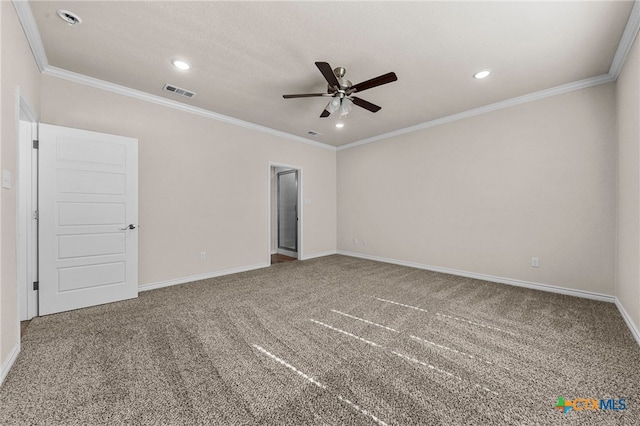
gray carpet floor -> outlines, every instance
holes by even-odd
[[[640,349],[613,304],[536,291],[337,255],[307,261],[284,263],[263,269],[141,293],[137,299],[33,319],[25,334],[21,353],[0,391],[0,425],[62,424],[219,425],[535,425],[640,424]],[[559,398],[626,398],[627,410],[561,411],[554,408]]]

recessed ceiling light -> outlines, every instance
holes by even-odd
[[[77,15],[72,12],[63,9],[59,9],[58,11],[57,9],[57,14],[59,17],[70,25],[73,25],[77,24],[82,23],[82,19]]]
[[[180,60],[173,60],[172,62],[175,67],[182,70],[189,70],[191,67],[192,66],[188,63],[184,61]]]
[[[473,77],[476,79],[481,79],[485,78],[491,74],[492,70],[488,69],[485,69],[474,74]]]
[[[342,128],[344,127],[344,123],[340,122],[339,122],[335,124],[335,127],[338,128]]]

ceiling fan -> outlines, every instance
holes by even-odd
[[[380,110],[381,107],[358,97],[352,95],[355,93],[360,92],[368,89],[396,81],[397,77],[395,73],[391,72],[354,85],[344,77],[346,73],[346,68],[339,67],[332,70],[331,66],[326,62],[314,62],[324,77],[328,84],[328,88],[327,93],[293,94],[283,95],[284,99],[310,97],[331,97],[332,99],[320,115],[322,118],[327,117],[334,112],[339,111],[341,116],[347,115],[351,111],[352,103],[374,113]]]

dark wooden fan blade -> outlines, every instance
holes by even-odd
[[[330,116],[331,113],[325,109],[325,111],[324,109],[320,116],[321,118],[325,118],[329,116]]]
[[[333,70],[329,64],[325,62],[314,62],[330,86],[334,87],[338,87],[340,86],[336,76],[333,71]]]
[[[295,94],[283,95],[283,98],[287,99],[294,98],[314,97],[326,96],[328,94],[324,93],[315,93],[311,94]]]
[[[351,97],[350,99],[352,100],[354,104],[370,111],[374,113],[380,110],[382,108],[381,107],[372,103],[357,97]]]
[[[375,87],[389,83],[397,80],[397,75],[393,72],[388,73],[371,79],[357,84],[351,87],[351,92],[359,92]]]

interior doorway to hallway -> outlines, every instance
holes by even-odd
[[[301,258],[301,202],[301,169],[291,166],[270,164],[270,252],[272,263],[279,263],[284,261],[295,260]]]

